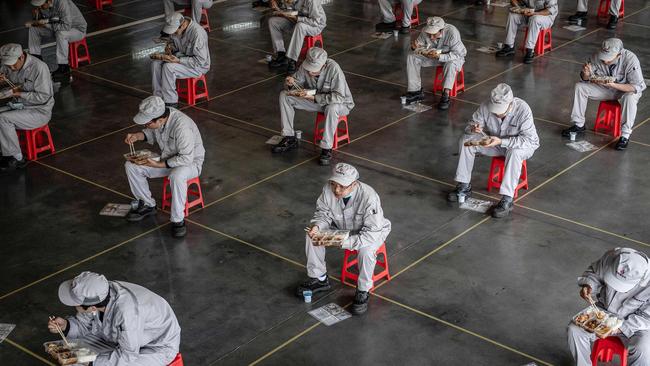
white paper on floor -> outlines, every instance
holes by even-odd
[[[376,32],[371,35],[372,38],[383,39],[385,39],[390,38],[391,34],[391,33],[380,32]]]
[[[330,303],[319,308],[312,310],[308,312],[311,316],[315,318],[325,325],[329,326],[351,317],[351,314],[344,309],[338,305],[334,303]]]
[[[592,151],[597,149],[598,147],[592,144],[587,141],[577,141],[569,143],[565,144],[570,148],[579,152],[587,152]]]
[[[492,2],[488,5],[490,5],[498,7],[508,7],[512,6],[510,2]]]
[[[575,32],[581,31],[586,29],[587,28],[576,25],[571,25],[567,26],[565,26],[562,28]]]
[[[131,205],[129,204],[107,203],[102,209],[99,214],[103,216],[124,217],[129,213],[131,209]]]
[[[263,58],[257,61],[258,63],[267,64],[269,63],[266,58]]]
[[[282,139],[282,136],[276,135],[275,135],[266,141],[266,144],[275,145],[279,143]]]
[[[432,109],[432,107],[427,105],[422,104],[418,102],[407,105],[401,106],[405,109],[407,109],[417,113],[421,113],[426,111]]]
[[[15,327],[15,324],[0,323],[0,343],[2,343],[12,331]]]
[[[459,206],[461,209],[465,209],[482,213],[486,213],[492,205],[491,201],[480,200],[475,198],[470,198],[465,199],[467,200]]]
[[[496,47],[492,46],[481,46],[476,49],[477,51],[488,54],[493,54],[497,52],[498,50]]]

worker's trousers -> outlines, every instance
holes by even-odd
[[[200,175],[200,168],[193,164],[171,168],[157,168],[139,165],[126,161],[125,168],[130,188],[135,198],[143,201],[145,205],[152,207],[156,204],[149,188],[148,178],[155,178],[168,177],[172,194],[171,213],[171,221],[177,223],[183,221],[185,205],[187,197],[187,181]]]
[[[320,27],[312,26],[302,22],[295,23],[283,17],[272,17],[268,19],[268,24],[274,52],[285,52],[284,39],[283,37],[284,33],[292,32],[291,40],[287,51],[285,56],[297,62],[306,36],[314,36],[322,33],[324,27]]]
[[[585,116],[588,100],[590,99],[598,101],[611,100],[617,100],[621,105],[621,128],[622,136],[626,138],[630,137],[634,125],[637,112],[637,105],[642,93],[626,93],[601,85],[596,84],[589,82],[579,82],[575,84],[573,109],[572,110],[571,119],[573,123],[580,127],[584,126],[585,122]]]
[[[408,84],[407,91],[412,92],[416,92],[421,90],[421,67],[433,67],[442,64],[443,70],[443,89],[452,89],[458,72],[460,71],[464,63],[464,59],[460,59],[446,62],[443,62],[420,55],[414,53],[410,53],[407,58],[407,76]]]
[[[48,123],[51,117],[51,110],[40,108],[33,108],[27,107],[22,110],[13,110],[0,113],[0,147],[2,151],[2,156],[12,156],[16,157],[20,155],[21,151],[16,131],[16,129],[25,130],[31,130],[42,126]]]
[[[85,32],[73,28],[66,31],[54,31],[48,27],[30,27],[29,32],[28,43],[29,53],[33,55],[41,55],[41,46],[43,37],[54,37],[56,41],[56,52],[57,64],[68,64],[69,48],[69,42],[79,41],[85,37]]]
[[[575,361],[577,366],[592,366],[590,358],[592,348],[592,344],[596,339],[596,335],[585,330],[571,323],[568,327],[568,341],[569,349]],[[650,365],[650,331],[638,331],[629,338],[621,334],[617,335],[628,350],[628,366],[645,366]]]
[[[350,110],[346,105],[338,103],[322,106],[309,100],[302,98],[288,95],[286,91],[281,91],[279,101],[281,113],[282,136],[294,136],[294,123],[295,109],[298,109],[315,112],[322,112],[325,116],[325,124],[323,133],[323,137],[320,143],[320,147],[324,149],[332,149],[334,139],[334,135],[338,124],[339,117],[348,115]]]
[[[383,244],[383,240],[369,246],[363,247],[358,250],[358,260],[359,276],[357,284],[357,289],[361,291],[369,291],[373,286],[373,281],[372,279],[376,262],[376,250]],[[325,257],[326,253],[326,246],[314,246],[309,236],[306,236],[306,241],[305,248],[307,260],[307,275],[311,278],[317,278],[327,273]]]
[[[175,12],[175,8],[174,3],[185,8],[191,8],[192,14],[192,19],[197,22],[200,23],[202,13],[202,9],[207,9],[211,8],[213,4],[213,0],[163,0],[164,11],[165,13],[165,17],[169,17]]]
[[[506,28],[506,37],[504,44],[513,48],[517,31],[520,25],[528,25],[528,33],[525,42],[525,48],[530,49],[534,49],[536,44],[539,33],[542,29],[552,28],[553,20],[552,16],[536,15],[529,17],[521,14],[509,13]]]
[[[611,0],[609,9],[609,13],[610,15],[614,15],[618,17],[620,8],[621,6],[622,0]],[[588,10],[588,0],[578,0],[577,3],[577,11],[582,12],[587,12]]]
[[[137,356],[132,356],[128,358],[128,365],[147,366],[160,366],[169,365],[176,356],[178,352],[178,348],[174,347],[155,347],[155,348],[144,346],[139,349]],[[87,343],[95,345],[101,350],[93,364],[97,366],[112,365],[118,364],[122,361],[117,360],[121,353],[116,352],[117,344],[106,340],[99,336],[91,333],[83,336],[83,338]]]
[[[203,74],[201,71],[191,68],[179,63],[170,63],[157,60],[152,60],[152,82],[153,94],[162,98],[165,103],[178,103],[178,96],[176,88],[176,80],[179,78],[197,78]]]
[[[504,176],[501,184],[499,193],[506,196],[513,197],[521,175],[522,163],[533,155],[535,149],[529,149],[515,148],[511,149],[500,147],[464,146],[464,142],[468,136],[464,136],[460,141],[460,149],[459,160],[456,173],[455,180],[460,183],[470,183],[476,153],[486,156],[505,156],[505,161]]]
[[[391,23],[396,21],[396,17],[393,11],[393,5],[401,2],[402,14],[403,12],[402,23],[402,27],[409,27],[411,24],[411,19],[413,11],[414,6],[420,4],[422,0],[377,0],[380,7],[382,22],[387,23]]]

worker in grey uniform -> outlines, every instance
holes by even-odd
[[[619,18],[619,14],[620,10],[623,0],[610,0],[609,5],[608,12],[610,16],[607,26],[607,29],[616,29]],[[576,13],[568,18],[569,22],[586,21],[587,17],[588,9],[588,0],[577,0],[577,9]]]
[[[571,119],[574,125],[562,131],[562,136],[569,136],[570,132],[584,133],[585,113],[589,99],[598,101],[609,100],[618,100],[621,106],[621,135],[615,147],[619,151],[627,148],[637,112],[637,105],[646,87],[639,60],[633,52],[624,48],[622,40],[615,38],[610,38],[603,41],[600,51],[594,53],[583,67],[580,76],[581,80],[575,84],[574,93],[574,99]],[[615,77],[613,82],[603,83],[590,79],[602,76]]]
[[[200,175],[205,154],[201,134],[193,120],[182,112],[170,107],[166,107],[161,97],[152,96],[143,100],[139,106],[139,112],[133,119],[135,123],[146,127],[140,132],[126,134],[125,143],[132,144],[138,141],[144,141],[152,145],[157,142],[161,150],[160,160],[150,159],[138,164],[128,161],[124,164],[130,187],[134,196],[138,201],[138,206],[132,209],[126,218],[130,221],[139,221],[147,216],[155,214],[156,204],[151,194],[147,179],[154,178],[168,177],[172,195],[171,209],[172,237],[183,237],[186,233],[186,228],[184,220],[184,212],[187,195],[187,181]]]
[[[213,0],[163,0],[164,11],[165,17],[168,18],[174,14],[175,10],[175,4],[180,6],[184,9],[187,8],[191,9],[192,15],[192,20],[198,23],[200,23],[202,15],[202,10],[211,8],[213,4]]]
[[[557,0],[510,0],[513,6],[508,15],[506,30],[506,37],[502,49],[496,52],[497,57],[513,56],[515,52],[514,44],[517,31],[520,25],[525,24],[528,28],[527,36],[525,42],[525,47],[526,51],[523,62],[527,64],[531,64],[535,55],[534,50],[541,30],[551,28],[558,13],[558,5]],[[513,12],[514,9],[520,9],[526,7],[523,14]]]
[[[650,262],[648,257],[645,253],[629,248],[616,248],[607,252],[589,267],[577,281],[580,288],[580,296],[588,302],[592,302],[592,295],[596,295],[596,306],[612,313],[618,318],[623,320],[621,327],[602,337],[613,336],[618,337],[628,350],[628,366],[645,366],[650,365],[650,288],[647,284],[650,280]],[[568,346],[577,366],[592,366],[590,358],[592,345],[598,335],[589,332],[570,322],[568,329]]]
[[[490,100],[482,103],[472,116],[472,120],[465,129],[465,134],[460,141],[459,159],[455,179],[458,183],[455,191],[449,193],[448,200],[455,203],[461,195],[467,197],[471,196],[471,177],[476,153],[486,156],[505,156],[505,163],[504,174],[499,193],[503,196],[491,213],[494,218],[502,218],[508,216],[513,208],[513,199],[521,172],[523,161],[532,157],[535,151],[539,146],[539,139],[534,123],[532,111],[524,100],[514,97],[509,85],[502,83],[494,88],[491,92]],[[466,146],[465,141],[476,139],[484,140],[486,144],[477,146]]]
[[[104,275],[86,271],[60,284],[58,292],[60,301],[65,305],[75,307],[77,311],[76,315],[64,318],[56,317],[48,321],[49,332],[57,333],[59,327],[69,339],[80,339],[92,344],[100,344],[111,351],[99,353],[96,360],[92,362],[92,366],[125,366],[129,365],[148,366],[167,366],[176,356],[179,349],[181,329],[173,310],[164,298],[141,286],[124,281],[108,281]]]
[[[324,113],[325,117],[323,137],[320,142],[321,152],[319,163],[325,166],[330,164],[335,132],[338,125],[339,117],[348,115],[354,107],[354,102],[344,74],[339,65],[333,60],[328,58],[326,51],[317,47],[313,47],[308,50],[306,58],[297,72],[292,76],[288,76],[285,80],[285,85],[289,90],[285,90],[280,93],[279,101],[281,114],[282,140],[271,148],[273,153],[282,153],[298,147],[298,141],[295,136],[294,123],[295,109]],[[308,93],[308,90],[316,91],[312,94]]]
[[[208,46],[208,35],[199,23],[176,12],[168,17],[162,32],[170,36],[171,40],[166,51],[172,54],[165,55],[163,60],[151,60],[153,94],[162,98],[169,107],[178,107],[178,95],[176,89],[176,78],[197,78],[209,71],[211,61]]]
[[[35,56],[41,59],[41,46],[43,37],[54,37],[56,40],[56,56],[58,67],[53,76],[58,81],[68,81],[70,73],[69,62],[69,43],[81,40],[86,36],[87,24],[81,12],[72,0],[31,0],[31,4],[36,7],[33,12],[35,20],[29,23],[29,37],[28,41],[30,54]]]
[[[410,32],[412,15],[414,7],[421,3],[423,0],[378,0],[382,22],[376,24],[376,32],[391,32],[395,29],[399,29],[400,33],[407,34]],[[401,24],[396,24],[396,17],[393,11],[393,5],[400,4],[403,16],[402,17]]]
[[[13,98],[11,103],[0,112],[0,146],[2,153],[2,157],[0,161],[0,170],[9,171],[24,167],[27,159],[22,155],[16,130],[31,130],[47,124],[50,120],[54,103],[52,80],[50,74],[48,66],[40,60],[24,52],[20,44],[9,43],[0,47],[0,84],[6,84],[7,79],[16,87],[6,89],[1,92],[0,99]]]
[[[287,72],[294,73],[297,68],[297,62],[306,36],[314,36],[322,33],[326,25],[327,18],[320,0],[296,0],[291,7],[286,0],[271,0],[271,7],[277,11],[269,18],[268,23],[275,58],[268,65],[273,68],[280,68],[287,64]],[[293,32],[291,38],[288,49],[285,52],[283,33]],[[291,15],[287,10],[297,11],[298,15]]]
[[[379,196],[371,186],[359,181],[358,171],[351,165],[344,163],[338,163],[335,167],[317,202],[316,211],[311,221],[311,226],[306,236],[305,248],[307,260],[307,270],[308,280],[298,286],[297,295],[302,296],[304,291],[309,290],[314,293],[331,289],[327,273],[325,258],[326,251],[324,246],[312,240],[319,231],[328,229],[345,230],[350,230],[349,237],[342,242],[341,248],[358,251],[358,261],[359,274],[356,293],[352,308],[353,313],[362,314],[367,310],[369,297],[368,293],[373,286],[373,275],[376,262],[376,251],[385,241],[391,230],[391,222],[384,217]]]
[[[443,69],[443,92],[437,107],[442,110],[448,110],[450,103],[449,94],[456,80],[457,74],[461,69],[465,61],[466,49],[462,42],[460,34],[455,26],[448,24],[440,17],[431,17],[427,19],[427,24],[416,39],[412,41],[411,47],[412,51],[407,58],[407,75],[408,83],[407,92],[404,96],[408,104],[425,99],[421,85],[421,76],[420,72],[422,67],[431,67],[442,65]]]

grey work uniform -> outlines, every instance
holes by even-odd
[[[611,65],[607,65],[600,60],[598,56],[600,52],[596,52],[589,60],[592,66],[592,72],[597,76],[615,76],[615,83],[628,84],[634,86],[635,91],[625,93],[606,86],[593,83],[586,81],[580,81],[575,84],[573,109],[572,110],[571,119],[577,126],[582,127],[585,123],[585,115],[587,104],[589,99],[600,101],[607,100],[618,100],[621,105],[621,125],[622,136],[627,138],[631,135],[637,112],[637,104],[642,95],[642,91],[646,89],[646,85],[643,76],[639,61],[636,55],[627,49],[622,49],[620,56],[615,63]]]
[[[321,194],[317,201],[317,209],[311,221],[311,225],[317,225],[320,230],[331,229],[350,230],[350,236],[343,242],[342,249],[358,250],[359,267],[358,290],[363,291],[369,291],[373,286],[372,276],[376,262],[376,251],[384,242],[391,230],[391,222],[384,217],[379,196],[370,186],[357,180],[358,185],[353,191],[346,205],[343,199],[337,199],[332,191],[329,183],[324,186]],[[307,272],[309,277],[316,278],[327,274],[325,258],[326,250],[324,246],[314,246],[307,235],[305,247],[307,259]]]
[[[420,72],[422,67],[432,67],[443,64],[443,89],[452,89],[458,72],[460,71],[465,61],[465,57],[467,53],[465,46],[462,42],[460,34],[456,27],[450,24],[446,24],[442,31],[442,37],[433,42],[428,34],[422,31],[416,41],[421,46],[428,49],[441,49],[443,52],[437,60],[411,52],[407,58],[407,72],[408,86],[407,91],[412,92],[416,92],[421,90],[421,76]]]
[[[466,127],[466,134],[460,141],[460,155],[455,180],[460,183],[470,183],[476,153],[488,156],[505,156],[505,162],[504,175],[499,194],[514,197],[515,189],[519,181],[523,161],[530,158],[539,146],[539,140],[534,123],[532,112],[527,103],[521,99],[515,97],[510,108],[503,121],[488,110],[489,101],[482,103],[473,115],[471,124],[478,123],[486,134],[502,138],[501,146],[490,147],[474,146],[464,146],[464,142],[469,136],[471,126]]]
[[[626,293],[618,292],[604,283],[604,274],[617,266],[615,260],[621,250],[630,250],[621,248],[617,248],[607,252],[602,258],[592,264],[578,279],[578,285],[589,285],[592,290],[592,294],[596,294],[598,306],[614,314],[618,317],[624,319],[623,325],[620,329],[622,334],[616,335],[628,349],[628,366],[645,366],[650,365],[650,287],[642,283],[636,286]],[[568,342],[570,351],[578,366],[592,366],[590,358],[592,344],[596,339],[596,335],[570,323],[568,327]]]
[[[184,17],[185,20],[189,20],[190,24],[180,36],[174,35],[170,37],[173,43],[173,52],[180,59],[180,63],[175,63],[165,62],[158,60],[152,60],[152,78],[153,94],[162,98],[165,103],[178,103],[178,95],[176,89],[176,79],[181,78],[196,78],[208,72],[210,68],[210,56],[208,46],[208,37],[206,32],[199,23],[192,20],[188,17]]]
[[[619,16],[619,13],[622,2],[622,0],[611,0],[609,10],[608,8],[608,13],[617,17]],[[588,10],[588,0],[577,0],[577,11],[580,12],[587,12]]]
[[[179,349],[181,329],[172,308],[162,297],[143,287],[132,283],[117,281],[109,281],[109,293],[110,299],[102,318],[97,312],[94,316],[89,313],[79,313],[75,316],[68,317],[67,338],[88,338],[90,344],[97,341],[115,349],[111,352],[101,353],[93,363],[94,366],[125,366],[129,365],[150,366],[164,366],[169,364],[177,354]]]
[[[41,55],[41,45],[43,37],[55,37],[57,50],[56,51],[57,64],[63,65],[68,64],[69,48],[69,42],[79,41],[85,37],[87,28],[87,24],[81,12],[72,0],[53,0],[53,4],[51,8],[41,11],[45,17],[49,18],[56,17],[60,18],[58,22],[49,23],[42,27],[30,27],[28,43],[30,55]]]
[[[325,116],[325,123],[323,135],[320,146],[325,149],[331,149],[333,145],[333,140],[339,117],[348,115],[354,107],[354,102],[344,74],[339,65],[333,59],[327,59],[318,77],[313,77],[301,66],[294,76],[296,83],[305,89],[316,89],[315,102],[303,98],[291,96],[285,90],[280,93],[279,101],[281,113],[282,136],[294,136],[294,123],[295,109],[318,112],[323,112]]]
[[[170,17],[175,11],[174,3],[185,8],[190,8],[192,13],[192,19],[199,24],[202,16],[202,10],[211,8],[213,4],[213,0],[163,0],[164,12],[166,18]]]
[[[127,161],[124,165],[131,190],[135,197],[151,207],[155,206],[155,201],[151,194],[148,183],[147,178],[169,177],[172,194],[171,215],[171,221],[177,223],[183,221],[185,205],[187,197],[187,181],[200,175],[205,154],[200,132],[192,119],[180,111],[170,107],[171,112],[166,123],[159,129],[145,129],[141,132],[145,133],[146,141],[152,145],[157,142],[161,150],[160,161],[166,161],[168,168],[157,168],[134,164]]]
[[[46,125],[50,120],[54,103],[52,80],[48,66],[41,60],[26,54],[25,63],[19,71],[13,71],[6,65],[0,66],[0,73],[4,74],[13,84],[21,85],[21,96],[13,100],[24,104],[24,109],[0,112],[0,146],[3,156],[19,156],[21,150],[15,129],[30,130]]]
[[[545,9],[549,11],[551,15],[540,15],[526,16],[522,14],[508,13],[508,18],[506,28],[506,37],[504,44],[513,47],[518,27],[523,24],[528,25],[528,33],[525,42],[525,48],[530,49],[534,49],[538,38],[539,32],[543,29],[551,28],[558,13],[558,5],[557,0],[523,0],[526,8],[534,8],[537,12]]]
[[[410,27],[413,10],[414,7],[422,2],[422,0],[377,0],[380,7],[382,22],[387,23],[391,23],[396,21],[395,15],[393,11],[393,5],[400,3],[401,5],[403,17],[402,20],[402,27]]]
[[[297,61],[299,57],[305,37],[321,34],[326,25],[326,16],[320,0],[297,0],[292,8],[298,11],[297,24],[285,18],[276,16],[269,18],[268,22],[274,53],[285,52],[283,33],[293,32],[286,55],[290,59]]]

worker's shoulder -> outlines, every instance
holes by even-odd
[[[29,67],[36,71],[40,74],[47,74],[49,77],[50,71],[50,70],[47,64],[39,59],[33,56],[29,55],[30,61],[27,65]]]
[[[621,52],[622,56],[622,57],[626,62],[631,63],[637,64],[641,65],[637,55],[632,51],[624,48]]]
[[[359,187],[360,185],[360,190],[365,198],[367,199],[371,199],[378,198],[379,196],[375,189],[369,185],[360,181],[358,181]]]
[[[184,113],[184,112],[174,108],[170,108],[171,110],[170,117],[170,121],[174,129],[183,129],[196,127],[196,124],[191,117]]]

